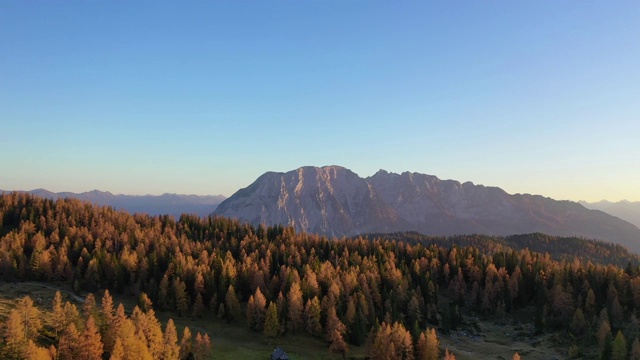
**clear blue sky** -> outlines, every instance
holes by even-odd
[[[505,188],[509,193],[535,193],[560,199],[613,200],[640,200],[640,1],[432,1],[417,2],[339,1],[10,1],[0,1],[0,190],[44,188],[55,191],[85,191],[95,189],[128,194],[190,193],[230,195],[267,171],[288,171],[304,165],[342,165],[365,177],[382,168],[394,172],[410,171]]]

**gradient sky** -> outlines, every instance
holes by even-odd
[[[571,200],[640,200],[640,1],[426,1],[422,2],[336,1],[5,1],[0,2],[0,190],[45,188],[54,191],[85,191],[95,189],[127,194],[189,193],[230,195],[267,171],[286,171],[307,165],[342,165],[365,177],[380,169],[426,173],[443,178],[501,187],[511,193],[530,193]]]

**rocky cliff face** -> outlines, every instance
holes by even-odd
[[[305,167],[285,173],[267,172],[248,187],[237,192],[218,206],[214,214],[235,218],[255,224],[281,224],[295,226],[297,230],[339,237],[371,232],[416,231],[431,235],[447,235],[476,233],[502,235],[541,232],[553,235],[578,236],[607,240],[624,245],[634,251],[640,251],[640,229],[624,221],[600,211],[589,210],[574,202],[560,201],[533,195],[511,195],[499,188],[439,179],[435,176],[406,172],[399,175],[382,170],[365,180],[346,168],[336,166],[320,167]]]
[[[342,236],[377,231],[381,228],[393,230],[398,218],[392,209],[382,201],[375,190],[367,181],[351,171],[341,167],[331,166],[322,168],[305,167],[286,173],[278,173],[270,172],[263,175],[247,188],[240,190],[218,206],[214,214],[236,218],[256,224],[282,224],[294,226],[299,230],[339,237]]]

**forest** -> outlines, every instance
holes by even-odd
[[[288,226],[256,227],[226,218],[183,215],[179,218],[133,214],[72,199],[51,200],[25,194],[13,193],[0,195],[0,281],[15,282],[66,283],[74,290],[89,293],[81,310],[57,295],[46,314],[34,306],[33,299],[24,296],[0,325],[3,336],[0,357],[20,359],[191,359],[216,358],[208,334],[185,332],[179,337],[172,320],[162,326],[154,312],[170,312],[175,317],[201,317],[206,313],[273,339],[295,333],[325,340],[328,355],[348,358],[350,346],[366,346],[370,359],[455,359],[455,354],[439,347],[439,339],[460,328],[471,315],[495,322],[520,309],[531,309],[536,334],[555,333],[566,346],[567,357],[602,359],[640,359],[640,269],[637,256],[627,252],[624,248],[591,240],[531,234],[504,238],[473,235],[444,238],[425,237],[418,234],[380,234],[348,239],[331,239],[313,234],[297,233]],[[115,306],[110,293],[136,297],[138,305],[127,314],[122,306]]]

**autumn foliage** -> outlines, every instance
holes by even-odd
[[[564,331],[580,347],[589,348],[586,338],[596,342],[599,350],[615,357],[638,354],[640,300],[640,271],[634,258],[619,248],[578,239],[565,242],[539,234],[513,237],[513,248],[505,240],[476,235],[433,239],[412,234],[349,239],[333,239],[311,234],[297,234],[290,226],[256,227],[225,218],[184,215],[177,220],[169,216],[136,215],[71,199],[49,200],[23,194],[0,194],[0,278],[12,281],[62,281],[79,290],[98,293],[101,305],[80,310],[58,298],[52,303],[57,357],[92,356],[101,351],[115,358],[154,358],[161,354],[168,356],[207,353],[208,336],[183,333],[179,339],[173,323],[162,330],[153,312],[153,307],[185,317],[212,313],[225,321],[242,324],[259,333],[272,337],[295,332],[325,339],[332,352],[345,355],[350,345],[369,345],[373,358],[435,359],[443,354],[438,347],[436,328],[440,333],[455,331],[464,315],[471,312],[484,317],[500,317],[521,308],[534,307],[537,331]],[[5,351],[15,357],[24,357],[27,352],[44,353],[38,346],[39,316],[26,301],[5,320],[3,332],[7,338]],[[109,293],[146,294],[130,317],[110,299]],[[533,251],[520,245],[542,246],[546,243],[564,254],[556,259],[549,253]],[[585,259],[600,259],[600,263],[566,257],[574,243]],[[93,349],[78,355],[77,344],[85,344]],[[385,341],[393,346],[378,346],[376,342]],[[632,260],[625,268],[615,265]]]

